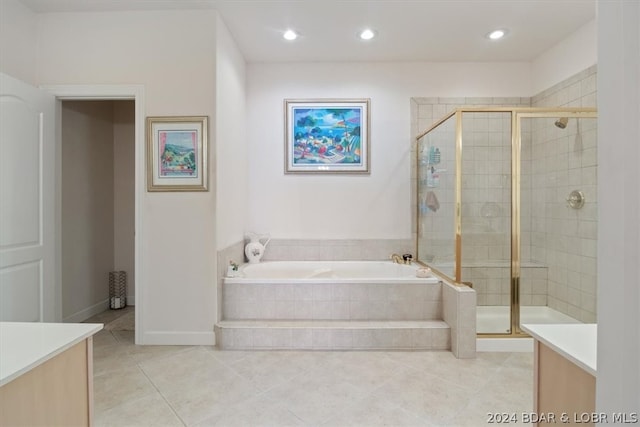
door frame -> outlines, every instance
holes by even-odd
[[[134,221],[135,227],[134,246],[135,314],[135,344],[143,344],[144,330],[143,316],[144,308],[143,292],[144,286],[142,241],[143,231],[143,217],[142,200],[145,189],[145,126],[144,85],[43,85],[39,87],[56,97],[56,153],[55,168],[56,190],[55,217],[56,253],[61,254],[61,202],[62,198],[61,177],[62,158],[61,153],[61,102],[68,100],[83,100],[87,101],[112,100],[134,100],[135,104],[135,180]],[[57,256],[55,263],[57,293],[61,296],[62,286],[61,256]],[[62,307],[58,307],[59,312],[62,313]]]

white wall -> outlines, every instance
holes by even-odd
[[[531,63],[531,77],[532,91],[530,95],[534,95],[560,82],[597,63],[597,35],[598,29],[595,19],[581,27],[572,34],[542,54]]]
[[[598,152],[599,231],[598,236],[598,374],[596,386],[596,411],[608,414],[620,411],[637,413],[640,408],[640,262],[640,173],[638,167],[640,163],[640,37],[640,3],[636,1],[599,1],[598,6],[598,37],[599,53],[598,76],[598,139],[601,143]]]
[[[131,101],[113,101],[113,134],[114,138],[113,145],[114,171],[113,176],[114,206],[114,262],[113,269],[127,272],[127,305],[135,305],[135,197],[135,103]]]
[[[38,15],[38,68],[37,83],[42,85],[117,84],[144,84],[145,116],[177,116],[204,115],[215,118],[215,58],[216,12],[208,10],[186,11],[167,11],[79,13],[55,13]],[[214,342],[215,300],[215,200],[213,192],[181,193],[143,193],[139,204],[143,221],[136,233],[140,241],[142,283],[135,284],[141,288],[143,344],[210,344]],[[137,159],[135,167],[145,169],[144,159]],[[209,159],[210,165],[214,157],[212,148]],[[214,179],[210,173],[210,186]]]
[[[417,63],[315,63],[249,64],[247,77],[248,87],[249,207],[248,228],[261,233],[269,233],[276,238],[321,239],[411,239],[410,154],[410,98],[415,96],[446,97],[502,97],[531,95],[529,63]],[[284,175],[284,116],[283,99],[288,98],[360,98],[371,97],[371,174],[366,176]]]
[[[107,308],[106,302],[108,295],[108,272],[113,269],[114,253],[113,140],[113,104],[109,102],[98,102],[70,101],[62,103],[62,231],[61,239],[62,247],[62,313],[64,321],[81,321]]]
[[[216,106],[215,140],[216,144],[216,200],[217,222],[216,233],[218,250],[243,240],[248,209],[248,165],[246,103],[246,68],[245,61],[235,42],[223,21],[218,17],[216,28]]]
[[[0,71],[32,85],[36,84],[36,22],[36,15],[18,0],[1,0],[0,5]]]

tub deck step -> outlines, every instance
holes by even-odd
[[[215,327],[218,348],[232,350],[265,350],[270,349],[291,350],[295,349],[300,350],[451,350],[450,327],[443,321],[437,320],[415,321],[351,321],[329,320],[226,320],[218,323]]]

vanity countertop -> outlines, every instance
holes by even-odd
[[[103,324],[53,323],[27,322],[0,322],[0,387],[68,349],[99,331],[103,328]]]
[[[522,324],[522,330],[529,334],[535,339],[541,342],[586,371],[595,377],[597,369],[597,324]]]

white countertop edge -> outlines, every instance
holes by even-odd
[[[587,372],[595,377],[597,376],[597,324],[522,324],[521,329],[529,334],[535,339],[549,347]]]
[[[102,323],[89,323],[80,325],[85,326],[81,332],[76,333],[72,339],[48,351],[46,349],[42,354],[38,354],[33,358],[25,360],[25,363],[20,365],[19,368],[13,369],[8,373],[3,372],[0,381],[0,387],[10,382],[29,371],[51,359],[61,353],[72,347],[78,343],[92,336],[104,328]],[[6,349],[0,348],[0,359],[4,354]],[[28,322],[30,323],[46,326],[46,323],[32,322]],[[14,322],[0,322],[3,326]],[[76,328],[79,325],[75,324]]]

